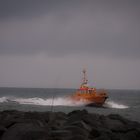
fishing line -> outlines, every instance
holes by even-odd
[[[51,109],[50,111],[53,112],[54,108],[54,106],[55,94],[57,91],[59,83],[58,85],[59,82],[60,84],[60,74],[58,74],[56,80],[55,81],[55,85],[54,83],[55,88],[53,88],[52,96]]]
[[[54,88],[53,90],[52,97],[51,108],[51,112],[53,112],[54,104],[54,98],[55,100],[54,92]]]

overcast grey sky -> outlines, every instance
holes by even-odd
[[[0,0],[0,87],[6,86],[23,87],[40,87],[73,88],[78,88],[81,81],[81,72],[83,68],[87,68],[89,83],[97,88],[134,89],[140,89],[140,0]]]

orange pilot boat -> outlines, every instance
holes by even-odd
[[[84,78],[83,76],[83,81],[79,89],[71,96],[72,100],[77,101],[83,101],[87,104],[85,105],[92,106],[102,106],[105,102],[108,97],[107,92],[106,94],[105,90],[96,90],[96,88],[92,88],[88,86],[88,82],[86,74],[86,70],[84,68],[83,72]]]

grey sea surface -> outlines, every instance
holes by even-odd
[[[75,89],[59,89],[53,88],[55,89],[43,88],[11,88],[1,87],[0,90],[0,111],[6,110],[10,110],[31,111],[43,111],[41,112],[48,111],[52,111],[57,112],[61,111],[66,113],[70,112],[74,110],[80,110],[85,109],[89,111],[91,113],[96,113],[105,115],[112,114],[118,114],[123,116],[124,117],[134,121],[139,121],[140,123],[140,90],[116,90],[110,89],[106,90],[108,93],[109,98],[106,101],[103,107],[87,107],[83,101],[75,102],[74,102],[69,98],[75,91]]]

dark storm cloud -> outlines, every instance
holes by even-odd
[[[97,9],[101,11],[105,9],[111,12],[113,12],[116,10],[120,11],[119,10],[123,11],[128,10],[135,12],[134,10],[139,11],[140,5],[139,6],[140,2],[139,0],[98,0],[57,0],[0,0],[0,18],[11,18],[11,17],[23,18],[22,16],[30,17],[31,16],[38,16],[41,14],[46,14],[50,12],[50,11],[54,11],[57,12],[62,10],[62,9],[66,10],[70,8],[72,11],[75,7],[78,11],[78,8],[82,7],[84,9],[82,9],[83,11],[86,7],[90,11],[96,12]],[[138,12],[137,14],[139,14]]]
[[[52,55],[58,55],[74,53],[79,53],[84,52],[94,54],[129,57],[140,57],[140,15],[140,1],[138,0],[83,0],[0,0],[0,29],[2,30],[0,33],[0,54],[24,54],[31,53],[46,52]]]
[[[40,15],[49,13],[51,11],[56,11],[56,13],[59,8],[60,10],[64,8],[65,9],[66,7],[66,10],[69,6],[73,6],[77,4],[79,4],[84,0],[78,1],[70,0],[0,0],[0,18],[21,18],[35,17],[40,16]]]
[[[49,8],[50,2],[48,1],[44,2],[46,1],[28,0],[1,0],[0,3],[1,1],[0,8],[0,17],[1,19],[10,18],[23,18],[24,16],[29,17],[34,15],[38,15],[37,16],[42,13],[43,13],[44,9],[46,12]],[[45,9],[46,7],[46,11]]]

